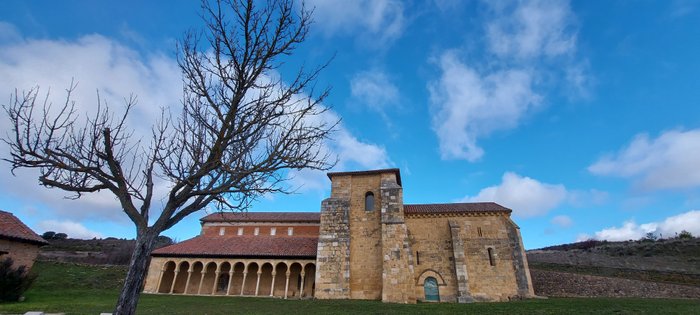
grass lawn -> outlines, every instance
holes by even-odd
[[[659,299],[562,298],[542,300],[530,300],[504,303],[444,304],[424,304],[410,305],[388,304],[375,301],[338,301],[288,300],[260,298],[218,297],[152,295],[143,294],[140,300],[138,314],[343,314],[547,314],[700,314],[700,300],[681,300]],[[22,302],[0,304],[0,314],[20,314],[33,309],[48,312],[64,312],[68,314],[98,314],[102,312],[110,312],[116,300],[121,280],[125,272],[125,267],[100,267],[38,262],[33,269],[39,276],[35,284],[26,294],[26,301]]]

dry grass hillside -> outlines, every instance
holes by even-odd
[[[41,248],[38,259],[42,261],[48,261],[77,263],[97,265],[125,265],[129,263],[130,256],[134,248],[135,241],[131,240],[112,238],[86,240],[78,239],[51,239],[47,240],[50,244]],[[159,248],[174,243],[169,237],[159,237],[155,248]]]
[[[700,298],[700,238],[646,239],[635,241],[613,242],[591,240],[582,242],[554,246],[528,251],[527,255],[531,270],[536,293],[549,296],[623,296]]]

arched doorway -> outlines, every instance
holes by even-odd
[[[424,282],[425,301],[439,302],[439,291],[438,284],[437,280],[433,277],[427,277]]]

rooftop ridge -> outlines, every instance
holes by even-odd
[[[358,175],[372,175],[384,173],[394,173],[396,176],[398,186],[402,186],[401,178],[400,173],[400,168],[386,168],[384,169],[367,170],[361,171],[352,171],[334,172],[330,172],[326,174],[330,180],[334,176]]]

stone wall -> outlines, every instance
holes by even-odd
[[[527,270],[521,262],[517,262],[518,254],[514,254],[517,248],[512,238],[512,227],[508,225],[509,219],[502,214],[490,215],[413,215],[405,218],[412,238],[412,245],[416,259],[415,269],[416,293],[418,299],[423,301],[424,295],[422,288],[424,277],[420,276],[429,271],[435,273],[444,280],[445,285],[440,287],[440,301],[451,301],[468,302],[472,300],[483,301],[503,301],[519,294],[516,276],[516,266],[520,265],[523,272]],[[492,251],[491,260],[489,256],[489,247]],[[463,288],[460,293],[460,281]],[[459,257],[462,252],[464,257]]]
[[[314,237],[319,235],[319,225],[297,224],[288,224],[282,223],[278,224],[260,223],[241,223],[235,222],[233,223],[225,223],[205,224],[202,228],[201,234],[207,236],[221,236],[221,228],[224,231],[223,236],[237,236],[239,228],[242,229],[242,235],[247,236],[254,235],[256,227],[258,230],[258,235],[265,236],[271,236],[271,228],[275,228],[275,236],[283,237],[288,236],[288,229],[292,227],[292,236]]]
[[[350,299],[350,237],[348,225],[349,217],[349,203],[347,199],[343,198],[328,198],[322,202],[320,219],[321,223],[317,254],[316,289],[316,298],[321,299]]]
[[[0,251],[8,252],[8,254],[2,255],[1,258],[10,257],[14,260],[14,268],[22,265],[29,267],[30,269],[33,265],[35,260],[38,255],[39,251],[39,246],[23,242],[19,242],[2,239],[0,239]]]
[[[419,301],[423,301],[425,296],[423,288],[424,279],[430,276],[434,277],[438,281],[439,289],[440,301],[449,302],[456,302],[457,290],[457,283],[454,268],[454,260],[453,249],[451,239],[451,232],[449,228],[447,219],[443,217],[424,217],[406,216],[405,221],[411,236],[411,244],[414,256],[414,291],[416,296]]]

